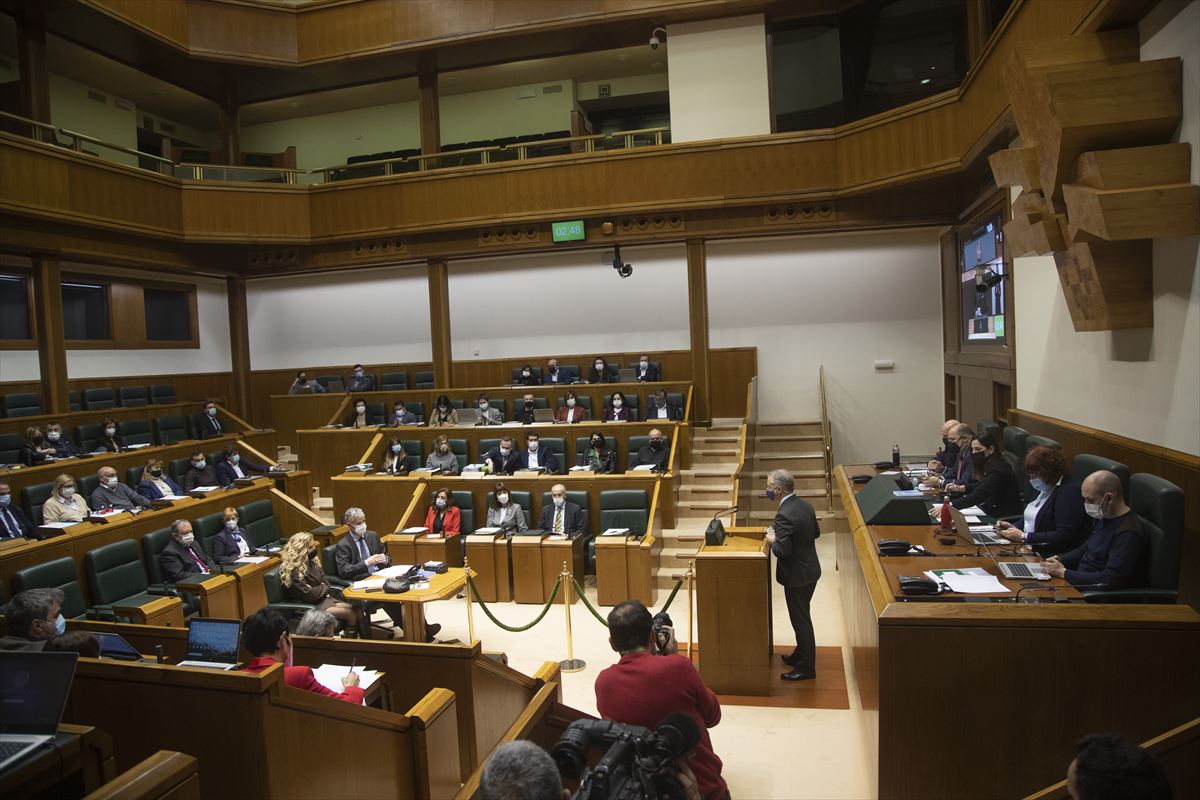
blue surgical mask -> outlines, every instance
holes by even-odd
[[[55,621],[55,632],[56,636],[60,636],[64,634],[66,630],[66,622],[64,616],[60,613]]]
[[[776,499],[776,490],[769,488],[767,488],[764,493],[765,498],[772,501]]]
[[[1040,494],[1048,493],[1050,488],[1045,481],[1039,478],[1031,478],[1030,481],[1032,488]]]
[[[240,454],[234,454],[230,456],[231,463],[236,464],[240,462]]]
[[[11,502],[11,494],[4,494],[0,496],[0,507],[4,506],[8,506]]]

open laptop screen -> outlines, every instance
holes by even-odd
[[[237,620],[194,618],[189,625],[187,652],[187,659],[192,660],[222,663],[236,663],[241,622]]]
[[[7,734],[53,735],[57,730],[73,678],[78,655],[71,652],[5,651],[0,653],[0,732]]]

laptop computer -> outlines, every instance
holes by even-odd
[[[118,660],[135,661],[142,661],[142,655],[126,640],[118,634],[99,632],[92,633],[100,643],[100,657]]]
[[[547,408],[535,408],[533,411],[533,416],[534,422],[541,423],[551,423],[555,421],[555,415],[554,410]]]
[[[1049,580],[1049,575],[1041,564],[1030,562],[999,562],[995,563],[1005,578],[1020,580]]]
[[[0,771],[26,758],[36,749],[53,740],[63,712],[75,670],[78,654],[70,652],[4,651],[0,654],[0,720]]]
[[[189,624],[187,648],[187,659],[179,663],[178,666],[196,667],[224,670],[233,670],[237,665],[238,646],[240,635],[241,620],[234,620],[203,618],[193,618]]]
[[[962,511],[950,505],[950,515],[956,530],[975,544],[979,545],[986,544],[995,544],[1000,545],[1009,544],[1008,540],[995,533],[993,525],[970,525]]]
[[[475,408],[464,408],[456,410],[459,425],[473,425],[477,424],[479,417],[479,411]]]
[[[620,368],[618,371],[618,376],[619,382],[636,382],[636,370],[632,368]]]

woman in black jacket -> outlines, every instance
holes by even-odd
[[[953,506],[960,509],[977,506],[987,515],[995,517],[1011,516],[1021,513],[1021,499],[1016,475],[1004,459],[1002,448],[993,433],[982,433],[971,440],[971,456],[973,460],[973,474],[979,481],[968,488],[967,493],[951,502]]]
[[[1091,532],[1094,522],[1085,512],[1080,483],[1067,472],[1066,460],[1060,447],[1037,446],[1031,449],[1025,459],[1026,474],[1038,495],[1026,506],[1021,524],[1015,525],[1000,521],[997,533],[1015,543],[1023,543],[1035,547],[1040,554],[1049,555],[1067,552],[1081,544]]]

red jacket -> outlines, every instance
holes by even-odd
[[[443,520],[443,533],[447,535],[453,534],[461,532],[461,514],[460,510],[456,505],[445,509]],[[434,506],[430,506],[424,525],[430,533],[434,533],[434,521],[437,510]]]
[[[667,715],[680,710],[692,716],[699,731],[699,742],[689,762],[704,800],[722,800],[727,794],[727,786],[721,775],[722,761],[714,754],[707,729],[719,723],[721,716],[720,704],[714,692],[705,686],[697,670],[685,657],[677,655],[662,656],[644,652],[622,655],[618,663],[602,671],[595,683],[598,710],[603,718],[626,724],[638,725],[654,730]]]
[[[284,675],[285,683],[289,686],[323,695],[329,697],[361,705],[364,698],[364,690],[357,686],[346,687],[342,693],[334,692],[317,681],[311,668],[306,666],[289,666],[284,668]],[[275,659],[268,657],[257,657],[247,664],[243,671],[259,673],[278,663]]]

